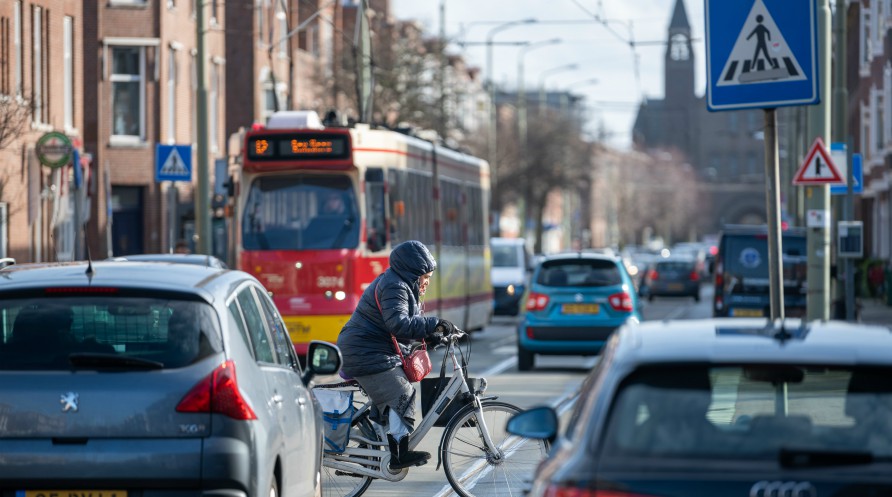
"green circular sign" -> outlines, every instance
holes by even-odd
[[[68,164],[71,159],[73,148],[71,141],[66,135],[60,132],[53,131],[45,134],[38,140],[35,148],[38,159],[44,165],[51,168],[57,168]]]

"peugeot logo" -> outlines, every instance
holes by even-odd
[[[78,412],[78,399],[79,395],[73,392],[69,392],[61,395],[60,403],[62,404],[62,412]]]
[[[768,481],[764,480],[756,483],[752,486],[749,493],[749,497],[817,497],[817,491],[811,483],[806,481],[796,482],[798,481]]]

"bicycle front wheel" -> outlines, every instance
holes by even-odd
[[[547,441],[527,439],[509,434],[505,428],[509,418],[522,410],[511,404],[493,401],[484,401],[482,407],[484,424],[479,422],[476,409],[463,411],[454,417],[446,428],[445,439],[441,452],[445,473],[454,490],[462,497],[505,496],[515,496],[522,495],[531,482],[532,476],[539,463],[546,457],[549,448]],[[482,431],[485,424],[496,450],[492,451],[487,448]]]
[[[323,459],[322,478],[322,497],[357,497],[366,491],[373,479],[367,476],[351,473],[324,466],[325,458],[334,456],[325,455]],[[351,435],[348,448],[354,448],[377,449],[382,451],[382,456],[384,455],[383,448],[379,446],[373,446],[361,440],[360,437],[374,441],[381,441],[373,424],[369,419],[367,413],[352,422]],[[372,457],[368,462],[375,463],[381,459]]]

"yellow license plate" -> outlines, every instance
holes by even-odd
[[[759,309],[736,308],[732,310],[732,315],[736,317],[763,317],[763,311]]]
[[[599,304],[563,304],[562,309],[562,314],[595,314],[599,313]]]
[[[24,497],[127,497],[127,491],[123,490],[30,490],[24,492]],[[16,495],[21,495],[18,491]]]

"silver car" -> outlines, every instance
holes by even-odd
[[[137,262],[10,265],[0,269],[0,489],[3,495],[34,497],[45,495],[90,495],[94,497],[234,496],[319,496],[322,437],[321,411],[306,385],[315,374],[336,374],[341,362],[339,350],[331,344],[313,342],[308,350],[308,368],[303,372],[283,322],[265,288],[247,273],[200,266]]]

